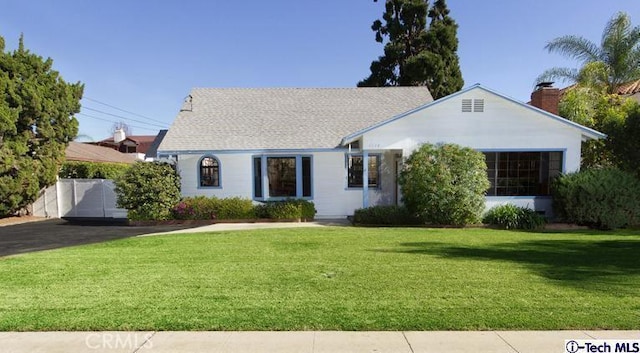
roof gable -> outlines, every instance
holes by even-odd
[[[339,146],[342,137],[432,101],[432,97],[426,87],[380,87],[376,88],[199,88],[192,89],[190,101],[186,102],[159,147],[159,152],[166,153],[185,151],[242,150],[324,149]]]
[[[567,125],[580,131],[584,138],[595,139],[599,139],[607,136],[597,131],[568,120],[561,117],[515,99],[485,87],[479,84],[476,84],[450,95],[429,103],[425,104],[410,111],[405,112],[351,134],[347,135],[343,138],[341,143],[345,144],[357,139],[364,134],[410,115],[417,112],[442,104],[460,96],[471,92],[475,90],[481,90],[522,107],[526,109],[535,111],[545,117]]]

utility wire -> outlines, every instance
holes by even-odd
[[[92,98],[84,96],[83,99],[86,99],[95,103],[97,103],[117,110],[143,118],[152,121],[161,123],[166,125],[166,123],[162,121],[145,116],[140,114],[123,109],[120,108],[110,104],[102,102]]]
[[[83,113],[78,113],[75,115],[77,115],[107,122],[115,123],[119,123],[119,121],[111,120],[91,115]],[[150,131],[156,131],[159,129],[153,128],[144,127],[133,125],[128,125],[131,127],[145,130]]]
[[[159,124],[145,122],[145,121],[138,120],[131,118],[126,117],[119,115],[110,113],[84,106],[81,108],[84,109],[92,111],[111,116],[127,120],[129,120],[140,123],[152,126],[157,126],[163,128],[167,128],[168,124],[159,125]]]

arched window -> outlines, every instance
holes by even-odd
[[[203,157],[200,162],[200,180],[199,187],[220,187],[220,164],[217,158],[211,157]]]

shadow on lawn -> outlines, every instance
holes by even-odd
[[[72,223],[57,219],[12,225],[0,227],[0,257],[23,253],[87,244],[96,243],[154,233],[190,228],[189,226],[149,226],[135,227],[118,224],[98,223]]]
[[[397,249],[385,250],[387,252],[432,255],[448,258],[463,258],[494,261],[501,261],[521,264],[547,278],[575,286],[606,289],[609,285],[617,283],[616,278],[620,276],[640,275],[640,241],[625,239],[615,240],[593,241],[587,238],[583,240],[531,240],[522,242],[497,244],[486,247],[465,247],[433,242],[401,243],[402,248]]]

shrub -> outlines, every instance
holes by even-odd
[[[289,199],[291,200],[286,200],[287,203],[291,203],[297,205],[301,207],[301,218],[304,220],[312,220],[314,219],[317,212],[315,208],[315,206],[313,202],[301,199]]]
[[[229,198],[217,199],[217,203],[215,211],[218,219],[245,219],[254,218],[255,216],[254,206],[252,200],[238,197]]]
[[[191,197],[183,198],[172,210],[175,219],[209,220],[210,219],[246,219],[255,217],[254,208],[253,204],[251,200],[237,197],[220,199],[215,197],[208,198],[204,196]]]
[[[559,176],[552,185],[553,204],[556,215],[566,221],[602,229],[612,229],[624,227],[630,225],[637,225],[640,221],[640,181],[632,174],[616,169],[592,169]]]
[[[92,162],[68,161],[63,164],[59,173],[60,178],[98,179],[115,179],[123,175],[125,171],[129,169],[131,165],[120,163],[100,163]]]
[[[482,222],[486,224],[496,225],[506,229],[539,229],[546,223],[546,219],[531,209],[523,207],[519,207],[512,204],[506,204],[494,207],[487,212]]]
[[[447,144],[437,145],[425,144],[412,153],[406,161],[399,180],[402,190],[404,204],[411,213],[416,215],[423,223],[460,226],[479,222],[485,206],[485,200],[484,195],[489,186],[484,155],[480,152],[453,144]]]
[[[408,211],[406,207],[393,205],[387,206],[376,206],[354,210],[353,224],[380,225],[411,225],[419,223],[416,217],[415,217]]]
[[[127,209],[129,218],[133,220],[163,220],[172,218],[172,208],[180,201],[180,178],[173,166],[165,163],[155,162],[137,162],[128,169],[119,177],[115,179],[115,189],[117,196],[117,205]]]
[[[297,199],[289,199],[291,200],[269,202],[259,205],[255,208],[256,217],[260,218],[279,219],[295,219],[312,220],[315,216],[316,210],[314,204],[309,201]]]

